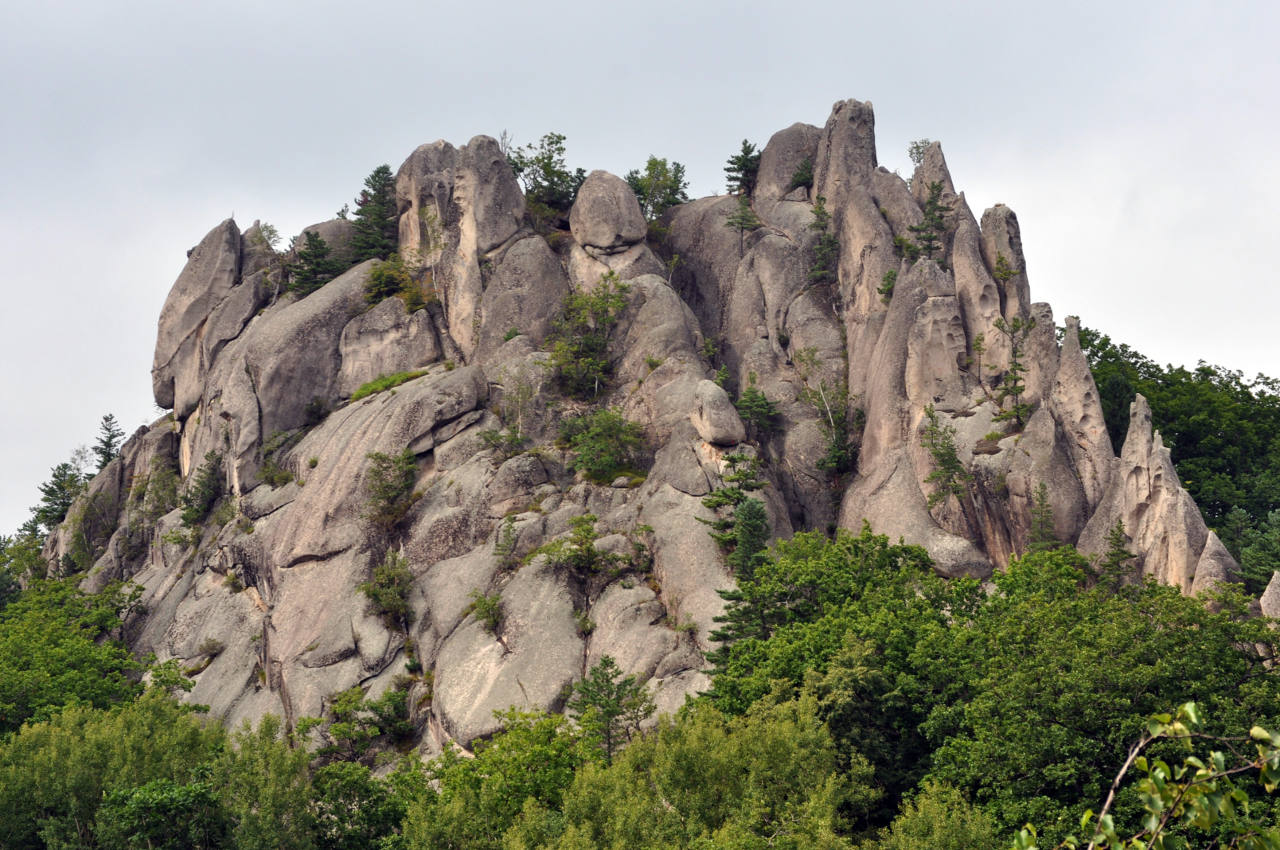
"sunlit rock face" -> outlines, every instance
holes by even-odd
[[[821,127],[797,123],[773,136],[763,150],[754,207],[762,226],[744,233],[726,225],[738,199],[714,196],[682,204],[650,230],[626,181],[599,170],[588,175],[563,232],[535,232],[515,176],[494,139],[422,145],[395,175],[401,257],[422,289],[421,310],[395,297],[369,305],[364,288],[376,261],[358,264],[304,299],[279,291],[280,258],[230,220],[215,227],[192,251],[161,312],[153,372],[156,402],[174,413],[135,435],[88,489],[115,519],[114,531],[87,583],[127,577],[142,586],[145,611],[128,624],[132,647],[200,669],[190,698],[234,724],[273,712],[289,720],[323,714],[334,695],[358,685],[375,698],[410,671],[408,703],[423,752],[484,737],[496,730],[495,709],[561,709],[571,685],[606,654],[647,681],[661,710],[709,686],[705,658],[731,576],[703,521],[716,516],[701,500],[724,483],[733,454],[761,457],[762,498],[777,538],[803,529],[862,528],[927,547],[941,574],[987,576],[1026,548],[1036,492],[1043,483],[1059,539],[1098,555],[1119,519],[1140,571],[1193,593],[1234,576],[1236,566],[1181,487],[1143,399],[1136,399],[1124,451],[1114,456],[1073,317],[1057,340],[1050,306],[1032,302],[1017,217],[1001,204],[975,217],[951,178],[940,144],[929,146],[910,182],[877,166],[872,105],[845,100]],[[560,420],[589,407],[558,395],[546,347],[568,294],[593,291],[607,274],[625,284],[627,305],[609,339],[612,375],[593,404],[615,409],[644,430],[643,474],[595,484],[572,471],[571,454],[554,443]],[[166,475],[192,480],[209,458],[222,474],[228,505],[185,544],[178,510],[156,501]],[[392,528],[369,519],[376,458],[408,452],[415,471],[410,506]],[[597,546],[628,565],[584,574],[536,552],[588,512],[596,517]],[[407,624],[379,617],[360,588],[391,552],[411,572]],[[938,459],[927,436],[951,432],[956,457],[968,472],[960,494],[932,500]],[[744,422],[732,400],[753,385],[778,408],[768,427]],[[818,198],[831,216],[825,235],[839,247],[830,275],[813,276]],[[917,240],[932,202],[945,209],[932,258],[904,256],[903,240]],[[851,422],[851,463],[833,471],[828,456],[835,422]],[[340,249],[351,242],[351,223],[339,220],[310,227]],[[362,384],[392,373],[409,373],[398,386],[351,401]],[[515,426],[528,444],[500,454],[492,436]],[[473,610],[476,598],[500,599],[501,618],[488,624]],[[50,542],[47,555],[59,560],[73,542],[66,526]]]

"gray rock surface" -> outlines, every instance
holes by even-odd
[[[627,183],[614,175],[597,169],[586,176],[569,216],[571,231],[577,243],[589,249],[595,248],[605,253],[616,252],[645,238],[647,228],[639,204]]]

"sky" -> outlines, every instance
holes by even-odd
[[[129,433],[161,415],[151,399],[150,370],[159,311],[189,249],[228,215],[244,228],[261,218],[291,236],[349,204],[374,166],[397,166],[421,143],[509,132],[519,145],[553,131],[566,135],[569,165],[624,174],[653,154],[685,163],[692,197],[724,192],[723,164],[746,137],[760,146],[796,120],[822,126],[836,101],[854,97],[875,104],[879,163],[908,175],[907,144],[924,137],[941,141],[954,180],[975,212],[1006,202],[1020,217],[1032,296],[1158,361],[1193,366],[1198,360],[1280,377],[1275,226],[1267,223],[1280,189],[1280,62],[1273,41],[1280,28],[1280,5],[1273,2],[927,2],[651,0],[643,4],[475,2],[242,2],[187,4],[149,0],[3,0],[0,11],[0,384],[0,534],[23,523],[52,467],[95,440],[101,416],[111,411]]]

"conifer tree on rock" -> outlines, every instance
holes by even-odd
[[[376,168],[365,181],[365,188],[355,200],[354,233],[352,241],[353,262],[358,263],[371,258],[385,258],[397,250],[398,244],[398,219],[394,188],[394,178],[388,165],[383,164]]]
[[[756,185],[761,156],[761,152],[757,150],[755,145],[744,139],[740,151],[729,158],[724,169],[727,178],[729,193],[750,197],[753,193]]]
[[[101,420],[98,440],[93,447],[93,452],[97,459],[97,470],[101,470],[112,460],[119,455],[120,447],[123,441],[124,431],[119,426],[113,414],[107,413]]]
[[[304,242],[297,252],[297,261],[289,266],[290,279],[285,287],[289,290],[303,297],[318,289],[333,278],[339,271],[338,264],[330,257],[330,249],[326,241],[315,231],[305,231]]]

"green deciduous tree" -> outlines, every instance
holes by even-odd
[[[652,222],[661,217],[666,210],[689,200],[687,193],[688,183],[685,177],[685,168],[681,163],[658,158],[651,155],[647,161],[644,171],[632,170],[625,175],[625,179],[637,198],[646,221]]]
[[[583,169],[568,170],[565,159],[565,135],[552,132],[543,136],[536,146],[532,144],[510,150],[507,159],[523,186],[530,213],[541,229],[553,224],[569,212],[586,175]]]
[[[340,761],[326,765],[317,770],[312,779],[312,791],[309,806],[317,850],[361,850],[385,846],[382,842],[397,834],[405,812],[404,801],[398,799],[389,783],[372,775],[369,768],[360,764]]]
[[[227,846],[228,820],[212,784],[207,778],[184,782],[160,778],[132,788],[118,788],[106,794],[96,816],[94,830],[99,846],[106,850],[212,850]]]
[[[557,386],[567,395],[582,399],[594,398],[604,389],[613,371],[608,349],[612,332],[627,306],[630,289],[613,271],[601,276],[596,286],[589,291],[569,293],[547,339]]]
[[[353,221],[354,230],[351,247],[353,264],[376,258],[388,258],[396,251],[398,244],[398,213],[395,196],[395,179],[388,165],[377,166],[364,181],[364,188],[355,200],[356,206]]]
[[[310,850],[314,847],[309,773],[310,753],[285,733],[278,717],[268,714],[253,728],[246,722],[232,737],[232,746],[224,748],[214,764],[214,774],[221,792],[221,799],[231,821],[232,839],[236,850]]]

